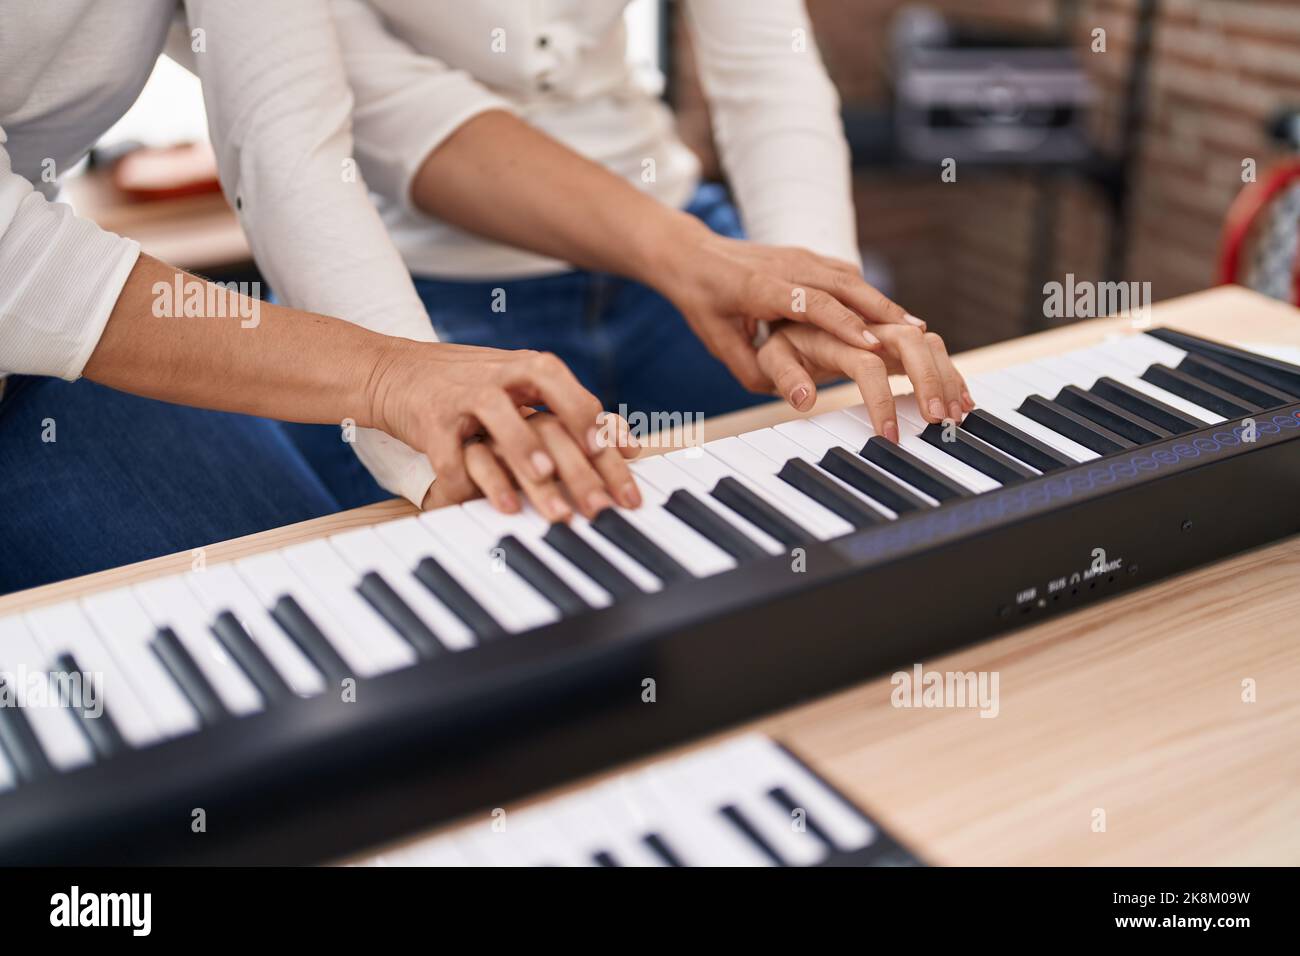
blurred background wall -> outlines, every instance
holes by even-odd
[[[1214,282],[1220,232],[1228,205],[1242,187],[1242,159],[1255,158],[1261,170],[1282,154],[1265,127],[1277,109],[1300,102],[1300,3],[1295,0],[1162,0],[1154,15],[1147,102],[1140,119],[1127,203],[1127,245],[1118,279],[1150,282],[1155,301],[1206,287]],[[856,168],[855,187],[861,245],[888,265],[896,299],[940,328],[955,350],[1030,332],[1029,303],[1042,294],[1032,255],[1047,229],[1056,244],[1048,274],[1101,280],[1111,215],[1103,192],[1087,177],[1073,174],[989,169],[959,172],[958,187],[940,182],[938,167],[910,169],[868,164]],[[1133,57],[1140,0],[931,0],[926,5],[959,22],[983,29],[1064,29],[1099,94],[1089,120],[1094,144],[1103,154],[1120,148],[1122,108]],[[851,125],[858,112],[885,109],[890,101],[890,29],[903,0],[807,0],[819,44]],[[705,104],[694,75],[687,36],[676,10],[671,85],[687,138],[716,173]],[[1092,52],[1094,28],[1106,30],[1106,52]]]

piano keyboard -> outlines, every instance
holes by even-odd
[[[951,536],[999,517],[950,510],[1053,475],[1091,474],[1088,466],[1208,429],[1217,436],[1256,418],[1266,436],[1295,426],[1295,414],[1270,414],[1300,397],[1300,368],[1166,330],[1157,330],[972,377],[967,384],[979,407],[960,425],[927,425],[910,395],[898,398],[900,441],[896,444],[875,435],[863,406],[788,422],[632,463],[645,503],[639,510],[608,509],[594,519],[551,525],[532,509],[506,516],[479,500],[0,618],[0,697],[19,706],[0,706],[0,861],[4,861],[7,807],[35,785],[120,761],[127,755],[257,718],[297,733],[337,718],[323,707],[298,715],[303,699],[348,702],[351,685],[410,671],[441,688],[426,706],[445,706],[480,678],[495,694],[516,657],[530,668],[558,667],[560,646],[584,661],[619,635],[687,629],[712,600],[726,613],[849,574],[858,558],[916,546],[904,528]],[[826,650],[852,659],[852,667],[814,659],[827,673],[797,692],[805,694],[984,635],[1006,623],[987,623],[982,609],[961,635],[950,621],[918,636],[912,650],[875,636],[876,651],[859,642]],[[23,705],[33,682],[84,671],[103,709],[97,717],[65,704]],[[789,575],[790,550],[834,541],[810,576]],[[895,611],[872,602],[872,624],[890,635],[903,623]],[[777,665],[737,644],[724,660],[754,667]],[[735,696],[736,714],[761,706],[757,692]],[[400,708],[416,707],[402,694],[379,719],[397,721]],[[449,662],[482,655],[494,644],[510,647],[454,668]],[[961,521],[916,525],[930,515],[961,515]],[[775,662],[790,642],[772,634]],[[764,691],[762,707],[792,700]],[[868,532],[893,525],[900,535],[883,538]],[[544,630],[556,634],[554,646],[537,642]],[[521,663],[517,680],[533,680]],[[751,617],[751,632],[768,623]]]
[[[848,800],[776,742],[757,734],[748,734],[519,811],[505,813],[362,860],[362,866],[912,866],[921,863]]]

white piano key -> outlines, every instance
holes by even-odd
[[[81,600],[81,607],[103,643],[128,677],[159,730],[166,736],[176,736],[196,731],[200,725],[198,715],[151,649],[151,642],[159,629],[143,608],[130,588],[124,587],[89,595]]]
[[[432,558],[473,597],[476,602],[507,631],[514,632],[525,630],[529,625],[506,604],[502,603],[495,593],[492,580],[464,562],[425,526],[417,516],[374,525],[375,532],[398,557],[403,564],[414,570],[425,557]]]
[[[581,791],[554,802],[549,808],[548,818],[567,839],[572,841],[580,856],[591,859],[601,852],[608,852],[619,865],[627,867],[640,866],[660,866],[665,865],[652,850],[640,841],[641,834],[631,834],[612,824],[589,791]]]
[[[266,608],[273,608],[282,597],[292,597],[325,637],[343,661],[359,677],[375,676],[384,670],[380,664],[372,659],[367,648],[353,637],[345,623],[337,619],[330,608],[302,579],[279,551],[255,555],[235,561],[236,571]]]
[[[239,575],[233,564],[224,563],[211,566],[203,573],[186,575],[186,582],[204,607],[209,617],[214,619],[220,612],[227,611],[237,618],[250,637],[293,691],[300,696],[309,696],[324,692],[324,679],[307,657],[270,616],[262,602]]]
[[[861,444],[856,446],[832,433],[820,423],[810,419],[802,419],[776,425],[776,429],[820,457],[831,448],[838,447],[857,455],[859,460],[863,465],[908,490],[927,503],[938,506],[938,502],[930,496],[915,488],[860,455]],[[842,416],[855,424],[860,424],[856,419],[846,415]],[[878,504],[880,509],[896,517],[890,510]],[[787,429],[783,426],[800,426]],[[862,495],[869,500],[869,496]]]
[[[1053,400],[1063,383],[1056,376],[1034,363],[1021,363],[1005,367],[999,370],[1000,375],[1007,379],[1016,379],[1028,388],[1027,394],[1036,394]]]
[[[929,424],[920,417],[913,395],[896,396],[896,408],[898,412],[899,446],[943,473],[974,493],[980,493],[1000,488],[1001,484],[920,438],[920,434]],[[845,409],[846,413],[856,418],[868,414],[863,405]]]
[[[1116,341],[1116,346],[1128,354],[1140,357],[1146,360],[1148,366],[1152,364],[1164,364],[1174,368],[1189,354],[1184,350],[1154,337],[1144,334],[1134,334]]]
[[[22,708],[42,749],[53,766],[64,772],[91,763],[94,758],[87,739],[71,712],[59,704],[57,682],[51,680],[51,672],[60,670],[41,650],[19,616],[10,616],[0,619],[0,674],[6,675],[18,706]],[[29,697],[34,681],[39,679],[42,685],[37,692],[42,695],[38,701]]]
[[[770,554],[784,554],[784,549],[778,541],[713,498],[708,488],[697,482],[663,455],[656,455],[630,464],[639,481],[657,489],[666,498],[678,489],[689,491],[705,505]]]
[[[809,420],[845,442],[847,446],[859,452],[871,437],[875,437],[873,428],[866,419],[849,414],[847,410],[839,410],[820,414]],[[867,461],[870,466],[884,472],[892,479],[923,500],[936,506],[940,503],[931,496],[907,482],[902,478]],[[900,419],[900,437],[903,424]]]
[[[1016,377],[1008,375],[1004,370],[997,370],[982,373],[967,382],[972,389],[972,394],[975,398],[974,388],[985,387],[999,393],[1010,407],[1018,408],[1028,396],[1037,392],[1036,388]]]
[[[651,593],[662,590],[663,584],[661,580],[591,527],[589,522],[580,514],[574,514],[570,521],[570,526],[574,532],[644,591]]]
[[[740,439],[771,459],[782,464],[796,458],[817,467],[821,456],[813,453],[775,428],[765,428],[741,434]],[[898,517],[894,511],[825,470],[819,468],[821,474],[878,513],[883,517],[891,520]]]
[[[696,839],[701,839],[700,832],[707,832],[709,844],[705,844],[711,857],[717,854],[710,862],[720,865],[767,867],[776,865],[755,842],[742,833],[722,816],[719,806],[701,798],[694,775],[679,758],[652,766],[639,774],[638,782],[661,800],[668,809],[676,829],[681,828]],[[688,836],[677,837],[684,842]]]
[[[1008,424],[1047,444],[1076,462],[1088,461],[1100,457],[1097,453],[1021,414],[1008,404],[1001,404],[989,394],[988,390],[982,386],[971,385],[972,393],[978,403],[991,414]],[[979,399],[981,394],[985,396],[985,400]]]
[[[1151,398],[1208,424],[1217,424],[1226,420],[1216,413],[1142,379],[1129,366],[1121,366],[1107,358],[1104,353],[1093,350],[1082,350],[1065,356],[1071,360],[1089,367]]]
[[[659,779],[661,775],[652,768],[619,777],[610,783],[611,795],[634,805],[636,810],[647,821],[647,832],[655,832],[685,866],[768,866],[771,862],[750,841],[733,833],[716,819],[711,807],[702,809],[698,801],[689,803],[679,799],[672,789]]]
[[[477,866],[506,867],[528,866],[527,847],[521,846],[516,834],[508,829],[495,831],[486,826],[475,826],[457,834],[454,839],[464,855]]]
[[[52,660],[61,654],[70,652],[76,659],[79,666],[97,676],[97,689],[124,739],[133,746],[142,747],[159,741],[163,736],[139,698],[129,679],[105,646],[76,603],[67,602],[39,608],[26,613],[25,622],[42,650]]]
[[[643,503],[642,508],[634,509],[617,508],[620,514],[696,577],[705,577],[736,568],[735,559],[682,521],[658,506]]]
[[[371,571],[378,573],[446,647],[453,650],[461,650],[474,645],[473,633],[460,619],[415,578],[413,572],[376,533],[373,527],[365,527],[331,536],[328,540],[331,545],[351,568],[359,582],[361,577]]]
[[[340,622],[364,648],[369,657],[383,673],[416,664],[418,654],[357,591],[358,577],[326,540],[317,539],[282,549],[281,554]]]
[[[786,753],[774,742],[758,734],[748,734],[726,744],[734,758],[746,762],[752,779],[765,790],[781,786],[797,804],[807,811],[809,818],[818,823],[841,850],[850,851],[862,848],[875,840],[875,828],[836,794],[830,791],[801,764]]]
[[[730,806],[739,812],[765,842],[788,865],[811,866],[821,862],[829,853],[812,835],[795,831],[792,818],[785,818],[758,787],[747,767],[744,754],[710,749],[682,758],[681,769],[693,782],[700,799],[719,809]]]
[[[264,702],[259,691],[211,632],[208,617],[201,604],[179,574],[143,582],[134,586],[133,591],[158,628],[170,627],[225,705],[233,714],[246,715],[263,709]]]
[[[419,841],[413,845],[385,853],[379,858],[384,866],[401,867],[464,867],[473,865],[461,850],[456,841],[449,835]]]
[[[775,476],[780,466],[734,436],[706,443],[704,447],[706,454],[718,459],[736,475],[747,480],[753,491],[773,505],[788,512],[798,523],[824,540],[848,534],[854,530],[851,524]]]
[[[474,570],[490,589],[490,602],[484,605],[500,619],[508,615],[521,622],[524,628],[533,628],[554,622],[560,618],[558,610],[493,554],[496,542],[459,507],[447,507],[421,514],[419,519],[462,564]]]
[[[529,504],[525,504],[519,513],[511,515],[503,514],[485,499],[477,499],[463,504],[461,508],[497,541],[507,535],[513,535],[525,545],[537,558],[586,601],[594,607],[606,607],[612,603],[612,595],[543,540],[551,525]]]

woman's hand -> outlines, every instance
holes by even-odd
[[[630,509],[641,505],[640,493],[624,460],[637,454],[637,445],[620,418],[603,412],[597,399],[582,387],[562,361],[552,354],[390,339],[376,362],[369,387],[370,421],[377,427],[427,454],[438,476],[424,506],[457,503],[484,493],[498,510],[512,514],[520,509],[516,484],[543,516],[552,521],[566,521],[573,512],[560,487],[565,487],[580,511],[589,516],[614,501]],[[545,404],[553,414],[536,416],[530,405]]]
[[[759,365],[753,339],[759,321],[787,320],[820,329],[849,349],[879,350],[882,344],[874,329],[880,325],[897,325],[923,331],[926,325],[864,281],[855,265],[798,248],[770,246],[718,236],[699,223],[676,221],[671,252],[643,278],[670,298],[711,352],[751,391],[771,392],[775,373],[789,374],[784,363]]]
[[[807,410],[815,402],[815,382],[848,377],[857,384],[877,434],[896,442],[899,436],[895,406],[888,375],[905,373],[912,382],[919,409],[928,422],[937,423],[947,419],[958,421],[975,407],[965,383],[949,357],[940,335],[901,324],[875,326],[873,330],[882,343],[879,351],[871,352],[848,346],[824,331],[805,325],[786,323],[772,330],[772,335],[759,351],[758,362],[773,377],[779,392],[799,410]]]

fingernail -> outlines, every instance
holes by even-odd
[[[945,416],[942,402],[937,398],[931,398],[928,403],[928,408],[931,415],[937,420],[942,420]]]
[[[796,408],[802,408],[809,396],[809,390],[806,386],[800,385],[792,392],[790,399],[792,405]]]
[[[542,451],[538,450],[533,452],[530,457],[530,461],[536,472],[536,476],[542,480],[552,474],[554,470],[554,464],[549,455]]]
[[[955,400],[951,402],[949,407],[952,419],[957,422],[962,421],[963,410],[960,404]]]
[[[571,509],[565,500],[560,495],[556,495],[549,498],[547,509],[553,521],[565,521],[571,516]]]
[[[587,442],[590,453],[597,454],[603,450],[605,446],[605,442],[598,430],[593,427],[588,430],[587,435]]]
[[[515,513],[520,509],[520,504],[516,495],[512,492],[504,492],[498,496],[496,504],[498,510],[508,513]]]
[[[878,338],[868,330],[864,329],[862,332],[862,337],[868,346],[876,347],[881,343]]]
[[[608,495],[600,490],[594,490],[586,498],[588,511],[593,514],[597,513],[611,506],[612,502]]]
[[[971,410],[975,408],[975,403],[969,392],[967,390],[963,390],[961,394],[967,410]]]
[[[897,425],[894,420],[889,420],[884,423],[884,437],[888,440],[896,443],[899,439],[899,433]]]
[[[630,482],[622,486],[618,496],[625,508],[635,508],[640,507],[642,500],[639,490],[634,482]]]
[[[920,328],[925,328],[926,324],[923,320],[909,313],[905,313],[904,319],[907,323]]]

